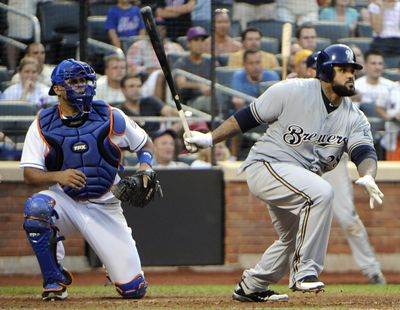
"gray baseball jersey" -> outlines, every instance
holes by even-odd
[[[334,190],[330,184],[320,177],[324,172],[329,171],[337,166],[344,152],[350,153],[358,145],[374,145],[369,124],[364,114],[347,99],[343,98],[339,107],[328,114],[322,95],[320,81],[316,79],[293,79],[280,82],[271,87],[250,105],[253,116],[260,124],[265,122],[269,124],[267,131],[252,148],[241,169],[246,169],[248,186],[252,193],[266,203],[275,229],[280,238],[268,248],[255,267],[244,271],[243,280],[249,291],[260,291],[270,284],[276,282],[290,272],[289,287],[293,287],[296,282],[307,276],[318,276],[322,271],[326,254],[332,217],[332,206]]]
[[[347,98],[343,98],[343,103],[334,111],[329,114],[323,102],[320,81],[316,79],[291,79],[283,81],[272,86],[250,105],[254,116],[260,124],[266,122],[270,125],[263,137],[254,145],[242,167],[246,167],[255,161],[264,160],[270,162],[289,162],[303,167],[320,175],[325,172],[331,170],[338,164],[343,152],[348,152],[350,156],[353,148],[361,144],[366,144],[374,146],[369,124],[364,114]]]

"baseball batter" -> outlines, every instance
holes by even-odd
[[[267,288],[290,272],[289,287],[294,290],[306,292],[323,290],[325,284],[318,279],[324,265],[332,216],[332,205],[334,190],[330,184],[321,177],[322,174],[335,168],[344,152],[348,153],[352,161],[356,164],[360,177],[356,183],[365,187],[370,196],[370,204],[381,203],[383,195],[375,183],[374,178],[376,174],[377,158],[374,148],[369,124],[364,114],[353,105],[348,97],[355,93],[354,84],[355,71],[363,68],[357,62],[351,49],[345,45],[330,45],[320,53],[317,60],[317,79],[295,79],[282,81],[274,85],[247,107],[237,112],[212,132],[207,134],[192,131],[190,136],[184,136],[187,147],[190,151],[194,151],[199,147],[207,147],[266,122],[270,125],[268,130],[253,147],[240,169],[247,171],[247,181],[251,192],[265,202],[279,237],[265,252],[255,267],[245,271],[233,294],[233,299],[240,301],[249,301],[288,300],[288,295],[279,294]]]
[[[61,62],[54,70],[51,77],[52,83],[49,94],[58,96],[59,105],[47,109],[41,110],[29,129],[25,141],[20,165],[24,170],[25,183],[36,185],[50,185],[49,189],[35,194],[26,201],[24,227],[29,241],[37,257],[43,277],[43,300],[63,300],[68,296],[66,287],[72,283],[72,276],[62,265],[64,250],[60,240],[72,232],[80,232],[96,253],[104,264],[119,294],[125,298],[140,298],[145,295],[147,284],[144,278],[138,253],[118,199],[110,192],[110,188],[120,180],[119,176],[121,153],[120,148],[126,148],[137,153],[140,163],[139,171],[151,169],[152,143],[145,132],[133,122],[120,110],[112,108],[103,101],[92,101],[95,90],[96,74],[88,64],[70,59]]]

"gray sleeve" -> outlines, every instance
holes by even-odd
[[[355,115],[354,121],[352,123],[347,145],[347,152],[351,157],[351,153],[357,146],[364,145],[374,146],[373,139],[369,122],[365,116],[362,112]]]
[[[252,113],[259,123],[269,123],[277,119],[282,112],[286,103],[290,97],[290,83],[287,83],[287,81],[283,81],[273,85],[269,88],[259,97],[252,103]]]

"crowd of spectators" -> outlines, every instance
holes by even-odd
[[[382,148],[381,159],[399,160],[400,139],[398,133],[400,129],[400,88],[398,80],[391,80],[385,77],[385,58],[399,57],[400,43],[400,2],[395,0],[374,0],[364,1],[338,0],[322,1],[296,0],[240,0],[217,0],[214,16],[216,66],[232,69],[231,81],[226,86],[249,96],[257,97],[268,87],[281,79],[282,61],[280,53],[273,53],[263,40],[263,31],[247,24],[259,19],[293,23],[294,27],[291,52],[288,62],[288,78],[309,78],[313,76],[307,63],[320,48],[317,29],[314,24],[319,21],[333,21],[347,25],[351,37],[358,37],[358,23],[368,24],[372,32],[370,48],[362,50],[358,45],[351,45],[359,63],[364,63],[365,69],[357,73],[356,88],[359,93],[352,99],[367,115],[380,118],[384,126],[380,129],[376,146]],[[100,2],[109,4],[104,30],[111,44],[118,48],[124,48],[122,42],[127,40],[132,43],[124,50],[126,57],[112,53],[104,58],[104,72],[99,72],[95,99],[102,100],[122,109],[130,116],[176,117],[178,112],[167,103],[170,95],[158,61],[151,45],[145,34],[145,28],[140,13],[140,6],[148,5],[152,7],[159,33],[173,69],[181,69],[174,76],[182,102],[193,108],[207,113],[211,112],[211,87],[198,78],[211,79],[211,4],[211,0],[187,0],[139,1],[123,0],[107,1],[91,0],[90,6]],[[9,71],[15,70],[11,80],[1,82],[0,99],[28,101],[38,109],[54,103],[47,94],[53,66],[46,63],[46,45],[32,42],[32,28],[21,24],[21,30],[15,30],[19,22],[9,14],[9,36],[28,44],[25,54],[20,58],[13,47],[8,48],[7,63]],[[167,150],[175,156],[185,151],[180,146],[181,127],[170,122],[151,122],[141,123],[155,140],[155,148]],[[230,113],[243,107],[250,102],[239,96],[229,94],[229,101],[220,104],[228,104]],[[221,147],[229,152],[229,156],[219,158],[243,160],[229,143]],[[57,0],[28,1],[31,5],[24,9],[34,15],[36,5],[43,2],[57,2]],[[173,161],[179,157],[171,157],[170,164],[165,164],[165,158],[154,156],[159,165],[174,166]],[[238,23],[243,32],[232,35],[233,23]],[[208,158],[197,166],[207,166],[210,161],[209,153],[198,156]],[[18,6],[18,1],[9,0],[10,5]],[[171,140],[178,146],[171,151]],[[398,64],[391,69],[400,70]],[[191,158],[198,163],[199,158]]]

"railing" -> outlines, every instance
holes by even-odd
[[[102,49],[107,50],[118,55],[119,56],[123,58],[125,58],[125,55],[122,49],[106,43],[90,38],[87,39],[88,44],[94,45],[94,46]]]
[[[30,15],[25,13],[19,12],[19,11],[0,2],[0,9],[3,9],[10,12],[28,19],[32,22],[33,28],[33,39],[35,43],[40,43],[41,39],[40,40],[41,29],[39,21],[37,17],[33,15]],[[28,1],[30,0],[26,0]]]
[[[0,35],[0,41],[1,41],[7,44],[12,45],[19,49],[20,50],[26,50],[27,46],[27,45],[18,41],[2,35]]]

